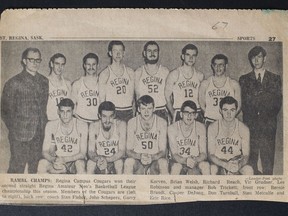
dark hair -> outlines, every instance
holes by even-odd
[[[51,57],[49,63],[50,73],[51,75],[52,71],[51,62],[54,63],[55,59],[62,58],[65,60],[65,63],[63,64],[66,64],[66,57],[62,54],[61,53],[57,53],[55,54]]]
[[[184,111],[185,107],[189,107],[195,111],[196,113],[197,109],[197,105],[195,104],[196,103],[190,100],[188,100],[184,102],[183,103],[180,110],[182,113]]]
[[[55,59],[60,58],[64,58],[66,64],[66,58],[63,54],[59,53],[54,54],[50,59],[50,62],[53,62],[54,64]]]
[[[196,55],[198,55],[198,49],[195,45],[191,44],[188,44],[185,46],[184,47],[182,50],[182,54],[185,55],[187,50],[196,50]]]
[[[97,55],[94,53],[90,53],[86,54],[83,58],[83,66],[85,64],[88,58],[92,58],[96,60],[98,65],[99,61],[99,59]]]
[[[75,106],[74,102],[70,99],[69,98],[66,98],[62,99],[58,105],[57,104],[59,110],[61,106],[67,107],[71,107],[72,109],[73,110],[74,110],[74,106]]]
[[[116,45],[121,45],[122,46],[124,51],[125,51],[125,47],[122,41],[114,40],[112,42],[111,40],[108,46],[108,52],[112,51],[113,46]]]
[[[226,104],[230,104],[228,105],[232,104],[235,104],[236,109],[238,109],[238,103],[236,99],[230,96],[227,96],[223,98],[220,102],[220,109],[222,109],[225,103]]]
[[[140,107],[141,104],[147,106],[148,104],[152,104],[154,108],[155,104],[154,100],[151,96],[147,95],[144,95],[140,97],[137,101],[137,107]]]
[[[214,64],[216,59],[219,59],[217,60],[222,59],[225,61],[225,64],[228,64],[228,57],[223,54],[217,54],[212,58],[211,63],[212,66]]]
[[[254,47],[249,51],[248,56],[249,61],[252,67],[254,67],[252,63],[252,58],[253,58],[261,53],[263,54],[263,56],[264,58],[267,54],[266,50],[262,47],[260,46],[256,46]]]
[[[149,41],[144,45],[144,49],[142,50],[147,51],[147,47],[150,45],[156,45],[159,53],[160,49],[158,43],[154,41]]]
[[[29,52],[32,52],[37,53],[35,52],[39,53],[39,54],[41,58],[41,53],[39,49],[37,48],[32,48],[30,47],[25,50],[24,51],[22,54],[22,60],[27,58]]]
[[[99,115],[102,115],[102,111],[104,110],[107,111],[111,111],[115,112],[115,107],[114,103],[113,103],[110,101],[105,101],[103,102],[99,105],[98,110]]]

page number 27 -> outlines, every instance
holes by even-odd
[[[269,36],[268,41],[275,41],[276,39],[276,37],[270,37]]]

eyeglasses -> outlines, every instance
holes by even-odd
[[[34,62],[39,63],[41,63],[42,59],[38,58],[40,59],[30,58],[25,58],[31,63],[36,63]]]
[[[183,115],[188,116],[190,115],[191,116],[196,114],[198,112],[194,112],[184,111],[183,112],[182,111]]]
[[[213,64],[213,67],[218,68],[224,68],[225,66],[225,64]]]

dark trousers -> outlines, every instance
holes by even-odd
[[[164,119],[168,122],[168,112],[166,108],[162,108],[164,109],[159,109],[154,111],[154,113],[160,117],[162,117]]]
[[[124,110],[117,110],[116,108],[115,115],[116,118],[126,122],[127,123],[130,119],[134,117],[133,115],[133,111],[132,109]]]
[[[37,173],[37,171],[38,163],[42,156],[43,135],[38,131],[37,131],[35,135],[32,139],[32,140],[24,142],[22,141],[17,140],[12,136],[9,134],[10,149],[11,155],[9,164],[8,173],[24,173],[26,162],[28,165],[28,173]]]
[[[266,129],[268,128],[261,128],[254,130],[250,130],[250,152],[249,163],[252,167],[254,171],[255,174],[261,174],[259,170],[257,164],[259,155],[260,153],[260,158],[262,163],[262,167],[263,175],[273,175],[274,160],[275,154],[275,145],[276,129],[268,130]]]

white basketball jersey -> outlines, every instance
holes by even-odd
[[[174,99],[173,108],[176,109],[180,109],[183,103],[187,100],[192,100],[196,105],[199,110],[200,108],[198,100],[198,94],[200,83],[196,70],[194,70],[193,77],[189,78],[184,77],[183,73],[179,67],[178,69],[179,73],[178,80],[176,81],[172,91],[173,93],[173,101]]]
[[[60,122],[60,119],[59,121],[56,132],[55,134],[52,134],[52,143],[54,139],[54,141],[56,146],[56,152],[55,152],[58,157],[72,156],[77,154],[80,152],[80,148],[81,134],[78,133],[77,128],[77,119],[73,118],[73,127],[72,131],[68,134],[63,134]]]
[[[133,83],[134,82],[129,75],[125,66],[124,64],[124,72],[122,76],[118,76],[113,72],[111,67],[109,65],[108,68],[109,74],[110,74],[106,84],[106,101],[110,101],[114,103],[116,108],[124,109],[128,109],[132,107],[132,103],[134,94]]]
[[[220,107],[219,105],[222,98],[227,97],[225,96],[230,96],[234,97],[235,95],[234,90],[231,85],[231,80],[228,76],[226,79],[226,80],[225,84],[221,87],[219,88],[215,86],[213,81],[213,77],[211,77],[208,87],[206,91],[206,106],[205,117],[209,118],[212,120],[218,120],[222,118],[222,117],[219,111]]]
[[[141,118],[139,114],[138,116],[134,117],[136,118],[136,128],[137,126],[135,133],[134,151],[137,153],[144,154],[155,154],[159,152],[159,146],[158,141],[159,143],[159,138],[160,132],[158,128],[157,130],[157,120],[158,118],[155,114],[154,116],[153,125],[151,129],[147,131],[144,130],[141,124],[140,119]]]
[[[166,105],[166,101],[164,93],[164,91],[166,83],[166,79],[169,73],[168,69],[159,65],[159,67],[157,73],[153,75],[150,75],[147,71],[146,67],[144,66],[140,67],[141,73],[141,74],[139,82],[139,86],[136,87],[139,89],[139,97],[144,96],[142,95],[147,95],[151,96],[154,100],[156,109],[157,108],[163,107]]]
[[[227,161],[238,156],[242,155],[242,139],[239,132],[239,123],[238,119],[235,119],[235,128],[233,132],[230,136],[225,136],[223,131],[223,129],[224,131],[222,119],[218,121],[218,135],[217,135],[215,140],[216,144],[216,147],[215,156],[219,158],[219,159],[223,159]]]
[[[178,155],[184,158],[190,157],[191,156],[196,157],[200,154],[199,149],[199,137],[196,131],[196,121],[194,121],[193,126],[193,128],[190,134],[186,137],[184,136],[180,126],[180,121],[178,121],[174,124],[177,124],[178,131],[176,139],[177,143]]]
[[[112,133],[111,137],[107,139],[104,137],[101,122],[99,122],[100,126],[99,132],[98,136],[96,140],[96,146],[97,154],[103,156],[108,157],[112,156],[119,151],[119,143],[120,137],[118,131],[117,132],[116,120],[114,120],[113,132]]]
[[[57,112],[58,108],[57,106],[62,99],[65,98],[70,98],[70,94],[71,94],[64,79],[62,77],[62,82],[61,86],[58,87],[53,85],[51,81],[49,79],[49,94],[47,106],[47,114],[48,120],[54,120],[59,119],[59,116]]]
[[[80,119],[88,121],[94,121],[98,119],[98,113],[99,99],[98,84],[92,89],[90,89],[85,85],[83,77],[81,77],[80,82],[81,82],[81,86],[78,93],[77,97],[76,112],[75,112],[80,118]]]

